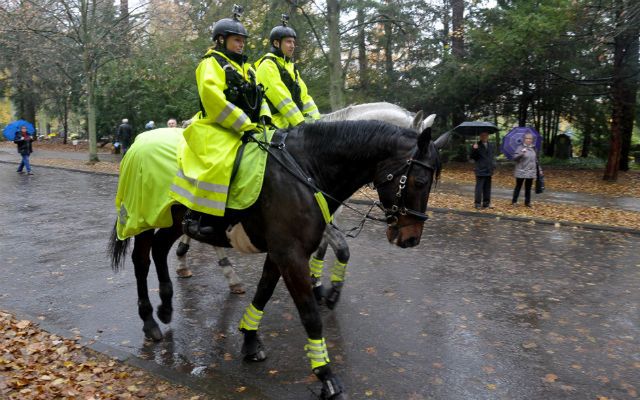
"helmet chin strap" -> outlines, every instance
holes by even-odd
[[[271,46],[270,52],[279,57],[281,57],[285,59],[288,62],[292,60],[292,58],[285,55],[284,54],[280,47],[277,47],[273,45],[273,42]]]

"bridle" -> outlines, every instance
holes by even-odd
[[[408,215],[421,222],[428,220],[428,215],[423,212],[405,207],[406,195],[406,183],[410,175],[414,165],[430,170],[432,173],[432,177],[436,175],[438,167],[430,163],[421,161],[414,158],[418,153],[420,149],[416,148],[411,155],[399,169],[392,173],[388,173],[383,179],[377,182],[374,181],[374,187],[378,188],[387,184],[393,181],[399,176],[399,183],[395,194],[393,203],[390,207],[386,207],[384,203],[378,203],[380,208],[384,211],[386,220],[389,227],[396,228],[402,228],[398,224],[400,216]],[[430,154],[432,149],[433,143],[430,143],[429,148]],[[430,184],[434,181],[432,179]]]

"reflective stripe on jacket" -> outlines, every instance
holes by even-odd
[[[275,109],[272,116],[272,123],[279,128],[286,128],[290,126],[295,126],[303,122],[306,116],[314,120],[320,119],[320,114],[316,105],[309,93],[306,85],[295,68],[295,64],[271,53],[267,53],[256,62],[257,81],[263,85],[265,89],[265,94]],[[301,108],[295,104],[291,91],[282,80],[278,66],[282,68],[291,76],[294,81],[297,79],[300,88]]]

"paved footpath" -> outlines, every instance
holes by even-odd
[[[336,310],[321,312],[331,360],[353,399],[598,399],[637,399],[640,379],[640,236],[636,235],[437,213],[427,222],[420,246],[402,250],[386,243],[383,226],[368,223],[358,238],[349,240],[352,257],[342,300]],[[117,177],[39,167],[35,176],[17,175],[12,165],[0,162],[0,226],[0,308],[39,320],[46,329],[69,336],[80,335],[92,346],[219,399],[309,399],[319,390],[302,349],[306,341],[297,312],[281,283],[265,311],[261,329],[269,358],[261,364],[245,364],[240,357],[241,338],[236,327],[259,279],[263,256],[230,255],[240,276],[247,284],[247,295],[230,295],[210,247],[195,242],[190,253],[194,277],[182,281],[175,278],[177,262],[172,250],[170,259],[175,296],[173,322],[161,326],[166,338],[161,344],[144,341],[137,312],[133,268],[129,261],[121,274],[111,272],[105,250],[115,217],[113,202]],[[153,304],[158,305],[157,284],[153,271],[149,280]],[[349,227],[358,223],[355,215],[345,211],[342,226]]]

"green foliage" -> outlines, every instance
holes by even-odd
[[[549,157],[542,157],[540,162],[544,166],[556,166],[565,168],[578,169],[603,169],[606,163],[605,159],[594,157],[576,157],[565,160],[558,159]]]

